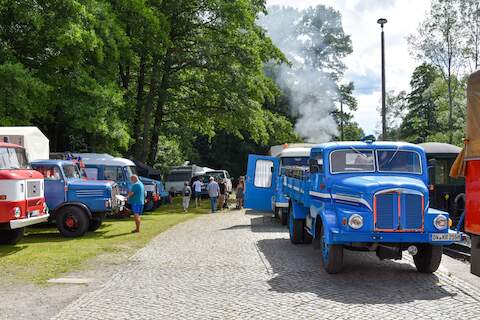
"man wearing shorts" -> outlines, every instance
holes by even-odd
[[[140,224],[141,220],[140,217],[143,212],[143,209],[145,201],[145,192],[143,183],[140,181],[136,175],[132,175],[131,178],[132,185],[131,190],[128,194],[128,199],[134,214],[134,218],[136,227],[137,228],[131,232],[136,233],[140,232]]]

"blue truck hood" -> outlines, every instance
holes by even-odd
[[[68,179],[68,185],[69,189],[74,189],[78,190],[87,189],[107,189],[113,187],[111,186],[115,184],[115,182],[109,181],[87,180],[79,179]]]
[[[336,178],[331,189],[333,193],[343,193],[359,195],[373,194],[378,191],[395,188],[409,189],[418,191],[425,195],[428,194],[428,189],[422,180],[408,177],[396,176],[382,176],[378,175],[370,176],[367,175],[363,176],[350,176],[343,178]]]

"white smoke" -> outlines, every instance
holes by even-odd
[[[290,7],[284,8],[274,6],[268,8],[269,15],[260,17],[258,24],[265,28],[275,45],[285,54],[291,65],[282,64],[275,73],[275,79],[278,85],[289,97],[293,116],[298,117],[294,128],[298,134],[309,142],[323,142],[330,141],[332,136],[338,135],[337,125],[331,114],[336,108],[333,98],[337,93],[337,87],[335,81],[331,79],[327,73],[311,65],[305,54],[306,44],[311,41],[319,42],[322,36],[311,32],[307,35],[298,33],[297,26],[302,17],[302,12]]]

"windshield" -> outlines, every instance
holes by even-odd
[[[81,177],[80,173],[76,165],[64,165],[63,168],[64,173],[67,179],[68,178],[73,178],[77,179]]]
[[[171,182],[180,181],[190,181],[191,177],[191,173],[189,172],[173,172],[168,175],[167,181],[173,181]]]
[[[374,156],[372,150],[358,150],[353,148],[349,150],[339,150],[333,151],[330,155],[330,164],[332,173],[344,173],[367,172],[374,172]]]
[[[126,169],[127,179],[130,179],[132,175],[138,175],[137,172],[136,167],[134,166],[127,166]]]
[[[16,148],[10,147],[8,148],[0,148],[0,169],[28,169],[29,165],[26,156],[24,148]]]
[[[411,151],[401,151],[397,150],[377,150],[378,171],[383,172],[399,172],[421,174],[422,172],[421,164],[419,154],[415,152]]]

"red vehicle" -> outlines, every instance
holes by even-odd
[[[467,121],[465,133],[466,137],[464,141],[465,145],[452,167],[450,175],[454,177],[465,176],[466,188],[465,221],[465,231],[471,235],[471,272],[480,277],[480,70],[471,74],[468,81],[467,90]]]
[[[22,237],[26,226],[46,221],[49,217],[44,199],[44,182],[42,174],[30,168],[28,162],[24,148],[18,145],[0,142],[0,244],[16,244]]]

